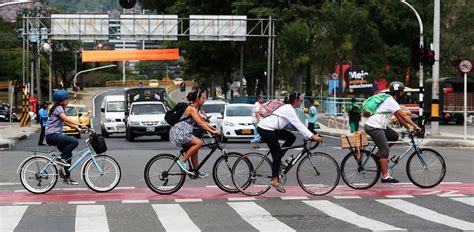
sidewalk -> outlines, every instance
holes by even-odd
[[[468,140],[464,141],[464,133],[462,129],[458,131],[452,129],[440,128],[440,135],[432,135],[430,132],[431,127],[427,126],[427,131],[426,135],[421,144],[422,146],[439,147],[474,147],[474,136],[472,133],[472,126],[468,126],[468,134],[467,139]],[[318,122],[321,128],[322,129],[316,130],[321,134],[330,136],[339,137],[344,134],[349,134],[351,130],[343,128],[344,122],[346,122],[342,116],[338,116],[336,119],[338,129],[335,124],[331,122],[328,128],[329,117],[322,113],[318,114],[318,115]],[[365,120],[367,119],[363,118],[360,124],[360,129],[363,129]],[[457,129],[458,126],[451,125],[453,126],[442,126],[445,127],[451,127]],[[400,132],[400,129],[395,128],[396,131]]]

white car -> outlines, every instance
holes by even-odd
[[[210,120],[210,125],[217,128],[218,123],[223,117],[225,107],[228,103],[224,101],[220,100],[206,100],[202,106],[202,110],[210,117],[209,122]]]
[[[180,85],[183,81],[183,79],[181,78],[177,78],[173,79],[173,84],[176,85]]]
[[[117,133],[124,133],[126,128],[124,120],[125,118],[124,114],[125,108],[124,95],[110,95],[105,97],[102,103],[101,108],[101,134],[105,137],[109,137],[110,134]]]
[[[250,139],[254,137],[254,127],[252,121],[252,114],[253,104],[229,104],[225,106],[223,118],[219,123],[219,125],[223,133],[223,142],[227,142],[228,139]]]

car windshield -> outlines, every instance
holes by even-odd
[[[232,106],[228,105],[226,111],[226,116],[231,116],[229,117],[236,116],[252,116],[252,110],[253,106]]]
[[[75,108],[70,106],[68,107],[66,107],[65,112],[66,115],[69,116],[77,116],[77,112]]]
[[[124,105],[124,101],[112,101],[107,103],[107,112],[124,112],[125,108]]]
[[[225,104],[204,104],[202,107],[203,111],[207,113],[222,113],[224,110]]]
[[[86,113],[87,112],[86,107],[76,107],[78,112],[81,113]]]
[[[132,111],[131,114],[134,115],[145,115],[164,114],[165,112],[163,105],[159,104],[144,104],[142,105],[135,105],[132,107]]]

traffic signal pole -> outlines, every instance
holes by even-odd
[[[439,135],[439,117],[440,119],[439,111],[440,113],[439,106],[439,63],[440,41],[440,0],[434,0],[434,24],[433,33],[434,57],[434,63],[432,73],[432,77],[433,81],[432,88],[431,125],[431,133],[435,135]]]

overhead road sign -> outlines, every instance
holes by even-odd
[[[189,36],[191,41],[246,41],[247,33],[247,16],[218,15],[190,15]]]
[[[97,40],[109,40],[109,15],[105,14],[51,14],[51,26],[52,30],[51,36],[53,40],[81,40],[85,42],[93,42]]]
[[[120,15],[120,24],[121,22],[120,30],[121,40],[129,41],[144,40],[178,40],[178,15]]]
[[[115,61],[138,60],[179,60],[179,49],[152,49],[148,50],[82,50],[82,62],[104,62]]]

